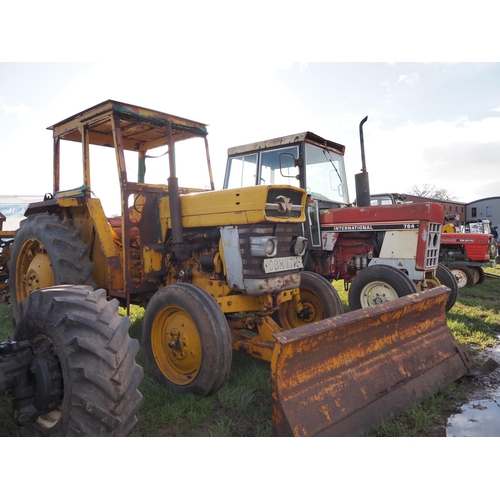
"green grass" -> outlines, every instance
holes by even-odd
[[[452,330],[459,343],[483,349],[497,342],[497,338],[500,333],[500,268],[487,269],[485,282],[480,285],[460,289],[458,302],[447,315],[448,325]]]
[[[445,435],[444,426],[446,423],[447,417],[456,411],[458,406],[466,402],[467,400],[466,384],[462,381],[458,381],[426,399],[423,403],[413,405],[398,416],[384,422],[375,430],[368,435],[372,437],[432,437]]]
[[[132,435],[141,436],[271,436],[271,401],[270,364],[235,351],[228,380],[217,393],[208,397],[200,397],[190,394],[177,394],[156,383],[145,368],[145,375],[140,387],[144,397],[144,402],[138,417],[139,423]],[[130,335],[140,340],[144,308],[132,305]],[[141,348],[137,357],[137,362],[145,367],[145,358]]]
[[[229,436],[233,437],[256,436],[266,437],[272,435],[271,423],[272,405],[269,363],[235,352],[229,377],[220,391],[210,397],[202,398],[189,394],[184,395],[174,393],[156,383],[145,368],[145,375],[140,387],[145,401],[138,416],[139,423],[131,436]],[[500,278],[486,278],[484,283],[469,289],[460,289],[457,303],[447,316],[447,321],[459,343],[464,344],[477,351],[495,343],[500,332]],[[447,416],[467,400],[467,379],[461,379],[420,404],[413,406],[395,418],[384,423],[368,436],[438,436],[436,429],[445,424]],[[7,398],[0,398],[0,436],[17,436],[17,431],[9,416],[11,404]],[[12,314],[10,306],[0,306],[0,340],[5,341],[12,328]],[[130,335],[140,340],[144,309],[137,306],[132,306]],[[343,282],[338,282],[333,285],[337,289],[347,311],[347,294],[344,290]],[[136,361],[145,367],[144,355],[141,348]],[[492,269],[487,272],[500,277],[500,270]]]

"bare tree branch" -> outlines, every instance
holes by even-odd
[[[409,194],[422,197],[434,198],[446,201],[453,201],[457,199],[454,194],[443,188],[436,187],[435,185],[429,184],[424,184],[422,185],[413,185],[410,189]]]

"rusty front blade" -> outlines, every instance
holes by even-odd
[[[378,425],[385,419],[416,403],[468,373],[472,365],[459,347],[446,323],[445,306],[450,289],[440,286],[429,290],[394,300],[381,305],[351,312],[310,325],[274,335],[277,341],[272,357],[273,433],[280,436],[347,436],[362,435]]]

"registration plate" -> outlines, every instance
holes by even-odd
[[[289,257],[274,258],[264,259],[263,264],[265,273],[269,273],[282,271],[287,270],[299,269],[303,267],[302,259],[301,256],[293,256]]]

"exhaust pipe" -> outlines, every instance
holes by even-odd
[[[174,255],[179,262],[187,261],[188,255],[184,247],[180,196],[178,182],[176,175],[174,147],[173,144],[171,123],[168,121],[167,126],[168,152],[169,160],[169,176],[167,184],[168,186],[170,212],[172,228],[172,235]]]
[[[356,206],[361,207],[370,206],[370,193],[368,173],[366,170],[366,165],[364,145],[363,124],[367,121],[368,117],[367,115],[360,123],[359,127],[361,152],[362,168],[361,173],[355,174],[356,200]]]

